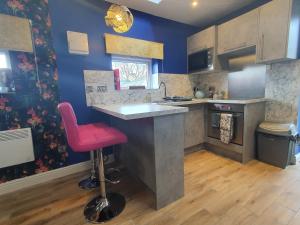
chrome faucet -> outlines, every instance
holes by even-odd
[[[160,82],[159,89],[160,89],[163,84],[164,86],[164,97],[167,97],[167,88],[165,82]]]

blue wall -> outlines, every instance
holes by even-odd
[[[56,52],[59,80],[59,90],[62,101],[68,101],[72,103],[79,123],[85,123],[108,120],[107,116],[94,111],[86,106],[83,76],[83,70],[111,70],[111,59],[110,55],[105,54],[104,38],[104,33],[114,33],[111,28],[105,26],[104,16],[109,5],[102,0],[49,0],[49,8],[52,21],[52,32],[54,47]],[[130,31],[122,35],[126,36],[153,41],[162,42],[166,45],[164,47],[165,61],[157,63],[159,72],[172,73],[186,73],[187,68],[186,55],[186,37],[197,32],[198,28],[179,23],[136,11],[132,11],[134,18],[134,24]],[[89,40],[90,54],[86,56],[72,55],[68,53],[67,40],[66,34],[67,30],[87,33]],[[69,159],[72,164],[86,159],[88,156],[71,153]]]
[[[49,0],[49,5],[52,22],[52,33],[54,41],[54,46],[57,56],[57,60],[61,100],[66,100],[72,102],[81,123],[94,121],[95,115],[85,107],[85,98],[83,78],[83,70],[87,69],[94,70],[111,70],[111,59],[110,55],[105,54],[105,49],[103,35],[105,33],[114,33],[111,28],[105,26],[104,17],[107,9],[109,5],[100,0]],[[123,35],[125,36],[143,39],[153,41],[164,42],[165,60],[159,66],[159,72],[172,73],[186,73],[187,68],[186,55],[186,37],[196,32],[199,29],[187,25],[164,19],[136,11],[133,11],[135,21],[131,30]],[[66,32],[68,30],[88,33],[89,38],[90,52],[89,56],[84,56],[72,55],[68,53]]]

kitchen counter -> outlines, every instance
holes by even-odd
[[[164,101],[156,103],[157,104],[161,105],[178,106],[185,106],[199,104],[213,103],[220,104],[240,104],[244,105],[257,103],[270,101],[269,100],[265,98],[254,99],[240,100],[222,99],[211,99],[205,98],[207,99],[194,99],[191,101],[184,101],[178,102]]]
[[[189,112],[185,114],[185,148],[189,148],[193,145],[204,145],[206,150],[209,150],[221,155],[231,158],[242,163],[246,163],[255,158],[255,131],[257,127],[265,118],[265,103],[269,101],[269,99],[262,98],[258,99],[238,100],[225,100],[203,99],[193,99],[192,101],[172,102],[158,102],[157,104],[188,107],[189,108]],[[210,116],[208,108],[205,106],[208,104],[229,104],[234,105],[239,108],[240,112],[243,112],[242,126],[239,128],[242,133],[242,143],[236,144],[233,143],[227,144],[222,143],[220,139],[208,134],[208,130],[210,126]],[[215,130],[214,133],[217,134],[220,130]]]
[[[185,114],[189,109],[185,107],[162,105],[151,103],[141,103],[139,104],[123,104],[101,105],[93,105],[94,109],[110,115],[111,126],[116,128],[125,133],[128,138],[128,143],[124,144],[120,152],[120,159],[132,176],[136,177],[140,180],[153,192],[155,201],[155,208],[160,209],[183,197],[184,193],[184,128]]]
[[[184,196],[184,151],[185,147],[192,147],[203,143],[210,150],[226,156],[223,152],[228,153],[227,156],[242,162],[246,162],[253,158],[254,140],[253,141],[256,125],[263,119],[260,115],[264,115],[264,103],[267,99],[235,100],[227,100],[195,99],[195,100],[184,102],[164,102],[150,103],[128,104],[96,105],[92,106],[96,110],[110,115],[111,126],[118,129],[127,135],[128,139],[128,143],[123,145],[119,155],[122,162],[126,167],[131,175],[138,178],[152,191],[155,201],[155,209],[160,209],[170,204]],[[221,144],[219,140],[205,136],[205,103],[219,103],[244,104],[245,112],[244,146],[230,145]],[[219,149],[226,149],[222,152],[218,152]]]
[[[212,103],[229,104],[243,104],[241,105],[253,104],[263,102],[265,102],[270,101],[268,99],[264,98],[258,98],[260,99],[255,99],[239,100],[232,100],[228,99],[220,100],[209,99],[208,98],[207,103]]]
[[[125,120],[130,120],[137,119],[167,115],[182,113],[188,112],[188,108],[184,107],[171,106],[163,104],[164,105],[152,103],[142,103],[140,104],[127,104],[105,105],[94,105],[93,108],[97,110],[115,117]]]

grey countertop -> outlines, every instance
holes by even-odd
[[[270,101],[268,99],[264,98],[258,98],[260,99],[256,99],[238,100],[234,100],[226,99],[222,100],[208,99],[194,99],[191,101],[174,102],[168,101],[160,102],[156,103],[162,105],[177,106],[185,106],[197,104],[215,103],[218,104],[243,104],[241,105],[251,104]]]
[[[184,107],[171,106],[167,105],[163,105],[152,103],[142,103],[138,104],[126,104],[104,105],[94,105],[93,108],[97,110],[115,117],[125,120],[139,119],[142,118],[153,117],[174,114],[183,113],[188,112],[188,108]]]
[[[192,101],[174,102],[164,102],[164,101],[156,103],[150,103],[128,104],[123,104],[101,105],[94,105],[93,108],[97,110],[115,117],[126,120],[138,119],[143,118],[160,116],[188,112],[188,106],[190,105],[211,103],[228,104],[244,104],[242,105],[265,102],[269,100],[261,97],[260,99],[238,100],[224,100],[202,99],[193,99]],[[185,105],[187,107],[181,107]]]

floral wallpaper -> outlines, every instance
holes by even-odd
[[[0,169],[0,184],[9,180],[47,171],[68,165],[67,159],[68,157],[66,141],[64,136],[64,132],[59,115],[56,109],[59,100],[58,91],[58,78],[55,53],[52,45],[51,28],[51,22],[48,11],[48,0],[0,0],[0,13],[27,18],[32,20],[32,28],[37,60],[37,69],[34,54],[11,51],[9,53],[12,66],[11,78],[14,84],[16,90],[14,94],[0,94],[0,130],[16,129],[20,128],[31,127],[36,161],[8,168]]]

